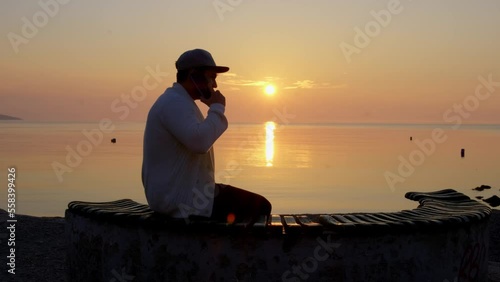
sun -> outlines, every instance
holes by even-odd
[[[270,84],[266,86],[264,90],[265,93],[270,96],[275,94],[276,90],[274,86]]]

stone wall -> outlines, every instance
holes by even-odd
[[[151,227],[134,224],[113,224],[79,215],[68,210],[66,214],[68,245],[68,281],[307,281],[469,281],[487,281],[488,226],[486,219],[460,226],[407,231],[392,229],[386,232],[373,232],[341,233],[324,230],[315,234],[280,234],[241,232],[225,232],[164,226]]]

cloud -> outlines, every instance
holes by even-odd
[[[298,89],[296,88],[303,89],[335,89],[346,88],[348,84],[332,84],[328,82],[317,83],[311,80],[302,80],[294,82],[291,86],[287,86],[283,88],[286,89]]]
[[[230,85],[232,90],[240,90],[240,86],[265,86],[271,83],[284,82],[280,85],[287,85],[284,81],[285,79],[277,77],[265,77],[264,80],[255,80],[245,79],[234,73],[224,73],[220,75],[218,84]],[[303,80],[300,80],[280,88],[285,89],[335,89],[346,88],[348,84],[333,84],[329,82],[324,82],[318,83],[312,80],[307,79]]]
[[[272,80],[267,78],[270,78],[266,76],[266,80],[252,80],[239,78],[238,74],[232,73],[223,73],[220,78],[220,82],[218,83],[231,86],[263,86],[268,84],[273,81]]]
[[[236,77],[237,75],[238,74],[227,72],[225,73],[220,74],[220,76],[225,77]]]
[[[298,81],[292,84],[294,86],[288,86],[284,88],[286,89],[294,89],[298,88],[307,89],[313,88],[314,82],[311,80],[301,80],[303,81]]]

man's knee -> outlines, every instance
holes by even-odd
[[[263,214],[268,215],[271,213],[272,208],[272,204],[264,197],[262,197],[263,199],[261,206],[261,210]]]

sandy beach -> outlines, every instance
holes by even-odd
[[[65,230],[64,218],[60,217],[36,217],[24,215],[17,215],[16,234],[16,274],[14,275],[7,273],[7,266],[2,262],[3,268],[0,281],[67,281],[65,277],[65,241],[64,228]],[[493,210],[490,220],[490,245],[489,252],[490,274],[490,281],[500,281],[500,210]],[[3,236],[0,238],[1,242],[0,251],[4,262],[8,251],[5,231],[7,227],[5,220],[7,216],[6,212],[0,209],[0,215],[2,219],[1,229]]]

